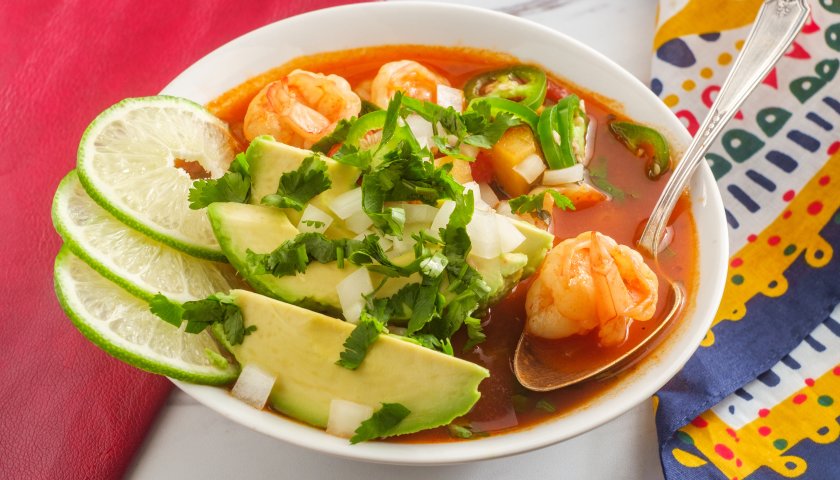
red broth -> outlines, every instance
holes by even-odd
[[[513,353],[525,322],[524,299],[531,281],[524,281],[507,298],[492,308],[482,323],[487,340],[470,351],[463,351],[465,339],[462,331],[453,339],[456,355],[488,368],[492,375],[480,384],[481,398],[469,413],[454,422],[475,432],[492,435],[528,427],[583,407],[615,384],[621,375],[587,382],[550,393],[530,392],[519,385],[512,372]],[[611,102],[549,73],[553,91],[572,91],[585,100],[587,111],[598,123],[594,157],[589,167],[619,192],[613,200],[576,211],[555,211],[553,225],[556,243],[588,230],[597,230],[626,245],[633,245],[640,225],[645,221],[667,179],[667,175],[657,181],[650,181],[645,174],[644,162],[625,149],[606,129],[607,122],[614,118],[625,118]],[[373,78],[383,63],[409,58],[430,67],[447,78],[454,87],[462,87],[467,80],[478,73],[518,63],[515,58],[505,54],[466,48],[415,46],[401,45],[365,48],[300,57],[245,82],[209,103],[208,108],[219,117],[228,122],[243,148],[247,143],[242,134],[242,122],[249,102],[264,85],[297,68],[327,74],[337,74],[347,79],[354,88],[360,83]],[[616,347],[600,347],[595,333],[554,341],[539,342],[539,354],[550,361],[573,362],[577,365],[599,363],[616,357],[637,345],[661,319],[666,301],[667,279],[681,282],[686,288],[691,299],[697,276],[697,241],[695,224],[690,212],[690,200],[684,195],[672,219],[673,242],[661,256],[657,265],[650,264],[661,280],[657,315],[651,321],[631,323],[626,342]],[[455,440],[446,427],[388,439],[397,442],[442,442]]]

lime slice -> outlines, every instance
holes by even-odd
[[[181,302],[205,298],[214,293],[240,287],[243,283],[237,279],[236,272],[230,265],[191,257],[152,239],[126,226],[92,200],[82,186],[75,171],[71,171],[61,182],[55,195],[52,211],[54,225],[70,250],[102,275],[139,297],[148,301],[159,292],[173,300]]]
[[[196,162],[214,178],[223,176],[235,154],[235,142],[226,125],[199,105],[182,98],[163,96],[126,99],[102,112],[88,127],[81,140],[77,160],[78,174],[85,189],[94,200],[124,223],[175,248],[196,256],[216,260],[224,260],[204,210],[189,209],[188,194],[192,180],[186,171],[176,166],[176,162]]]
[[[227,360],[220,349],[207,331],[197,334],[189,334],[161,320],[150,312],[146,302],[135,297],[100,275],[65,247],[57,255],[54,272],[56,291],[62,307],[79,330],[90,340],[113,356],[134,366],[150,372],[193,383],[222,384],[228,383],[237,377],[239,368]]]

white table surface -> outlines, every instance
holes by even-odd
[[[461,465],[436,467],[411,467],[370,464],[332,457],[306,450],[249,430],[202,406],[182,392],[174,390],[151,430],[127,475],[129,479],[190,479],[195,478],[268,479],[324,479],[361,480],[398,478],[402,480],[427,479],[491,480],[502,479],[662,479],[651,402],[646,402],[613,421],[581,436],[541,450],[508,458]],[[656,0],[460,0],[455,3],[487,7],[518,15],[546,25],[577,39],[603,53],[646,83],[649,79]]]

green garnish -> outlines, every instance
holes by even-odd
[[[282,173],[276,193],[264,196],[261,200],[261,204],[282,208],[292,208],[298,211],[303,210],[307,202],[317,195],[329,189],[332,183],[327,173],[327,163],[316,154],[305,159],[297,170]]]
[[[358,368],[365,357],[369,348],[375,341],[384,328],[384,324],[375,317],[364,311],[361,314],[359,322],[343,344],[344,348],[336,364],[351,370]]]
[[[605,157],[597,157],[589,169],[590,179],[595,186],[617,201],[623,201],[626,197],[625,192],[610,182],[607,178],[607,162]]]
[[[245,336],[256,330],[255,325],[245,328],[241,312],[233,297],[222,293],[216,293],[203,300],[189,301],[182,304],[169,300],[166,296],[159,293],[149,302],[151,312],[168,323],[180,328],[181,324],[186,321],[185,331],[192,334],[200,333],[209,326],[217,323],[221,324],[228,342],[232,345],[241,344]]]
[[[645,159],[647,176],[652,180],[658,179],[670,169],[670,149],[667,141],[658,131],[652,128],[630,122],[614,121],[609,124],[610,133],[630,151],[638,157]]]
[[[471,426],[465,426],[454,424],[449,424],[447,427],[450,435],[455,438],[467,439],[475,437],[485,437],[489,435],[485,432],[476,430]]]
[[[521,195],[510,200],[509,204],[513,212],[519,214],[534,213],[544,221],[548,221],[551,216],[551,212],[547,211],[543,208],[546,194],[550,195],[554,201],[554,205],[563,210],[575,210],[575,207],[569,198],[555,190],[550,188],[538,193]]]
[[[202,209],[215,202],[228,202],[247,203],[250,196],[251,181],[249,171],[249,167],[244,153],[239,153],[231,164],[228,172],[218,179],[201,179],[195,181],[189,191],[188,197],[190,209]]]
[[[556,411],[556,407],[550,402],[544,399],[540,399],[536,404],[536,408],[544,411],[548,413],[552,413]]]
[[[303,224],[313,228],[320,228],[326,226],[325,222],[320,221],[316,220],[302,220]]]
[[[355,434],[350,440],[352,444],[386,436],[395,427],[412,412],[400,403],[383,403],[381,408],[375,412],[356,429]]]

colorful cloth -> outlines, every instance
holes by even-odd
[[[840,479],[840,259],[834,250],[840,247],[840,4],[836,0],[811,0],[812,16],[790,49],[730,123],[707,157],[723,197],[730,237],[730,267],[722,304],[702,345],[683,370],[658,393],[656,416],[663,468],[667,479],[701,478],[752,479],[779,478]],[[695,134],[744,42],[762,0],[661,0],[657,27],[651,88]]]

